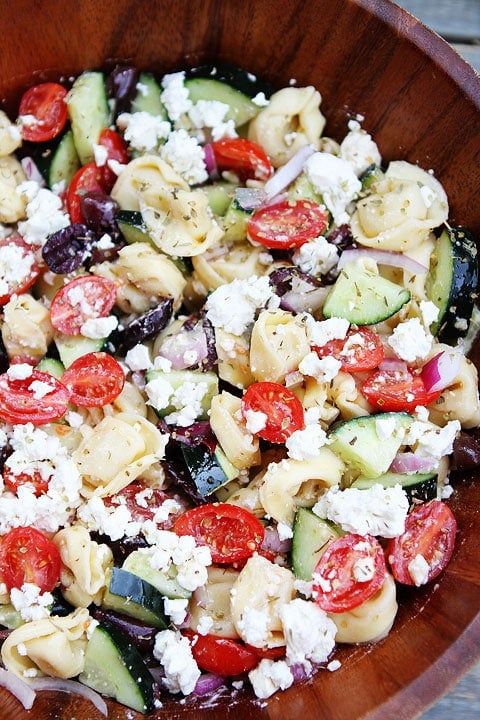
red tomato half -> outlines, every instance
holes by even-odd
[[[262,148],[257,144],[245,138],[227,138],[211,143],[211,147],[214,154],[217,167],[220,172],[225,171],[233,171],[243,183],[248,179],[254,179],[264,181],[268,179],[273,172],[272,166],[268,157]]]
[[[226,564],[239,562],[251,556],[259,547],[262,543],[264,538],[264,528],[258,519],[251,513],[240,507],[224,503],[212,503],[193,508],[179,517],[174,526],[174,530],[177,535],[191,535],[196,538],[197,544],[206,545],[210,548],[213,563]]]
[[[121,365],[110,355],[103,352],[95,352],[83,355],[73,362],[62,376],[62,382],[70,392],[70,401],[77,406],[86,407],[102,407],[114,401],[123,389],[125,378]]]
[[[35,122],[24,124],[22,131],[23,138],[28,141],[35,142],[45,142],[51,140],[60,134],[67,121],[67,106],[65,102],[67,91],[61,84],[47,82],[29,88],[24,94],[20,102],[19,111],[19,116],[34,116]]]
[[[24,424],[31,422],[35,425],[41,425],[58,419],[64,415],[67,409],[69,400],[69,393],[65,386],[49,374],[34,369],[30,377],[20,380],[10,379],[7,373],[0,375],[0,419],[6,422],[14,424]],[[30,390],[31,384],[36,381],[47,384],[53,389],[41,398],[35,396],[35,387]]]
[[[0,282],[3,286],[3,280],[7,284],[8,289],[4,294],[0,294],[0,306],[7,304],[13,294],[19,295],[25,292],[34,284],[40,273],[34,250],[31,245],[27,244],[19,234],[13,234],[8,237],[0,241],[0,265],[4,271],[0,275]],[[24,269],[19,279],[18,275],[13,281],[5,269],[11,265],[21,267],[24,263]]]
[[[107,317],[116,300],[116,288],[113,282],[105,278],[93,275],[86,275],[77,277],[59,290],[53,298],[50,311],[52,324],[55,329],[68,335],[76,335],[80,333],[83,323],[90,318]]]
[[[394,577],[398,582],[408,585],[415,585],[414,580],[409,571],[409,565],[417,555],[422,555],[429,567],[427,583],[434,580],[444,569],[451,558],[454,548],[457,525],[454,515],[446,504],[436,500],[415,507],[407,516],[404,533],[389,542],[386,554]]]
[[[234,677],[249,672],[259,663],[259,655],[242,643],[231,639],[221,638],[211,635],[197,635],[190,631],[183,633],[192,641],[192,654],[199,667],[204,671],[213,673],[222,677]]]
[[[256,654],[260,661],[262,659],[278,660],[284,658],[286,653],[286,646],[281,646],[270,648],[257,648],[247,643],[245,645],[246,648]]]
[[[383,584],[386,573],[385,559],[382,547],[374,537],[354,534],[348,534],[331,542],[320,559],[313,574],[317,604],[326,612],[341,613],[352,609],[362,604],[376,593]],[[317,582],[320,577],[321,583]]]
[[[362,393],[371,405],[383,411],[413,411],[416,406],[425,406],[436,400],[442,391],[427,392],[422,379],[419,375],[414,374],[409,370],[387,370],[376,372],[367,379],[361,388]]]
[[[381,363],[384,358],[384,347],[377,333],[366,327],[360,327],[356,330],[350,330],[344,340],[332,340],[322,346],[315,346],[314,349],[320,358],[331,356],[342,362],[342,369],[348,372],[359,372],[374,369]]]
[[[317,204],[309,200],[285,201],[263,207],[254,212],[248,221],[247,232],[250,239],[270,249],[282,249],[297,248],[322,234],[328,226],[328,214]]]
[[[11,588],[20,588],[26,582],[38,585],[42,592],[49,592],[53,590],[60,578],[61,558],[56,545],[37,529],[30,526],[14,528],[1,538],[0,547],[0,576],[10,592]]]
[[[81,224],[85,222],[81,208],[81,197],[88,192],[105,192],[104,175],[103,177],[102,168],[97,167],[94,162],[90,162],[79,169],[74,176],[71,181],[67,191],[67,198],[66,202],[69,215],[72,224],[79,223]]]
[[[15,494],[19,487],[26,484],[29,484],[33,486],[35,494],[38,497],[46,492],[47,492],[49,484],[48,480],[44,480],[39,472],[35,470],[18,474],[14,474],[11,469],[5,466],[3,472],[3,478],[6,488]]]
[[[108,152],[108,160],[114,160],[122,164],[128,163],[129,159],[128,148],[126,143],[122,137],[116,132],[107,128],[100,133],[98,144],[106,148]],[[107,164],[100,167],[104,188],[106,192],[110,192],[117,179],[116,175]]]
[[[248,410],[264,413],[267,417],[265,427],[257,433],[260,437],[273,443],[284,443],[292,433],[304,428],[304,413],[303,408],[299,400],[292,391],[279,384],[271,382],[258,382],[249,386],[242,400],[242,409],[244,416]]]
[[[146,490],[146,486],[136,480],[115,495],[104,498],[105,505],[112,506],[117,506],[121,503],[125,503],[132,516],[132,520],[140,522],[147,520],[153,520],[156,511],[162,504],[165,500],[170,499],[168,495],[162,491],[156,488],[152,488],[152,494],[143,500],[141,505],[138,504],[136,496]],[[163,522],[159,523],[157,521],[157,526],[163,529],[168,529],[172,528],[180,512],[184,512],[185,506],[182,510],[178,510],[178,512],[169,514],[167,519]]]

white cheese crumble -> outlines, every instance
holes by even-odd
[[[68,410],[66,414],[65,413],[65,418],[69,426],[76,429],[82,426],[84,421],[81,414],[71,410]]]
[[[293,684],[294,679],[290,669],[285,661],[275,661],[263,659],[255,669],[249,672],[248,676],[256,696],[264,700],[274,694],[278,689],[285,690]]]
[[[199,620],[197,624],[196,631],[198,634],[203,636],[209,634],[214,625],[214,621],[210,616],[206,615],[202,615]]]
[[[322,235],[304,244],[294,252],[292,260],[303,272],[314,275],[322,275],[328,273],[331,269],[337,265],[339,258],[337,248],[326,240]]]
[[[362,557],[357,559],[354,564],[352,570],[354,578],[359,582],[368,582],[374,578],[375,572],[374,558],[370,556],[366,557]]]
[[[154,522],[160,524],[166,522],[170,514],[175,514],[181,511],[182,507],[176,500],[172,499],[166,499],[156,510],[153,518]]]
[[[26,622],[38,620],[50,616],[50,611],[48,607],[53,603],[53,598],[52,594],[48,592],[42,593],[40,589],[36,584],[30,583],[24,583],[20,589],[16,588],[12,588],[10,595],[11,602],[15,609]]]
[[[99,168],[105,165],[108,159],[108,149],[103,145],[98,144],[94,142],[92,146],[93,147],[94,159],[95,163]]]
[[[38,183],[28,182],[29,188],[27,192],[26,220],[18,222],[18,231],[25,241],[30,244],[37,245],[43,245],[49,235],[54,233],[70,224],[70,219],[67,213],[64,213],[62,209],[62,200],[55,194],[49,190],[40,187]],[[27,183],[24,183],[17,187],[17,191],[21,193]]]
[[[81,334],[85,337],[93,339],[102,339],[108,337],[118,325],[118,320],[116,316],[110,315],[111,316],[96,318],[90,318],[83,323],[81,327]]]
[[[337,670],[341,667],[341,662],[338,660],[333,660],[327,664],[326,669],[331,672],[333,672]]]
[[[396,326],[392,335],[388,337],[387,341],[390,346],[398,357],[407,362],[413,362],[424,359],[429,355],[432,345],[433,337],[428,334],[418,318],[412,318]]]
[[[432,469],[436,468],[441,458],[452,453],[454,440],[461,429],[461,423],[457,420],[449,421],[442,429],[430,422],[414,421],[410,426],[403,440],[404,445],[415,446],[415,453],[419,456],[432,459]]]
[[[239,336],[243,334],[254,321],[256,310],[265,306],[274,293],[267,277],[252,276],[246,279],[235,279],[231,283],[222,285],[211,293],[206,302],[207,317],[215,328],[223,328],[226,332]]]
[[[390,438],[395,432],[397,423],[395,417],[390,415],[378,415],[375,419],[375,428],[377,436],[381,440],[386,440]]]
[[[412,580],[417,587],[420,587],[428,582],[428,577],[430,569],[428,564],[426,560],[422,554],[417,554],[411,561],[408,566],[408,571]]]
[[[337,339],[345,339],[349,329],[350,325],[348,320],[341,318],[334,317],[321,321],[316,321],[310,314],[306,313],[302,316],[306,324],[307,336],[311,344],[321,347],[325,345],[332,340]]]
[[[264,92],[259,92],[252,98],[252,102],[259,107],[266,107],[268,106],[270,102],[266,97]]]
[[[100,238],[96,243],[96,248],[102,250],[106,250],[111,249],[115,246],[109,234],[105,233]]]
[[[277,530],[279,539],[282,541],[290,539],[293,537],[293,530],[289,525],[281,521],[277,523]]]
[[[165,612],[170,618],[175,625],[181,625],[185,619],[187,615],[188,611],[188,599],[171,599],[165,596],[164,601],[164,608]]]
[[[175,424],[183,427],[187,427],[193,423],[203,412],[202,401],[208,391],[208,386],[206,382],[189,382],[187,381],[174,391],[168,403],[176,410],[165,416],[165,421],[169,424]]]
[[[31,376],[33,371],[33,367],[27,363],[18,363],[13,365],[8,368],[7,373],[9,379],[14,380],[22,380],[27,378]]]
[[[226,120],[226,116],[230,109],[228,104],[213,100],[199,100],[196,104],[192,106],[188,112],[188,115],[195,129],[210,128],[213,142],[225,137],[237,137],[234,121],[232,119]]]
[[[286,658],[289,665],[301,664],[308,671],[312,668],[311,663],[321,663],[327,660],[335,645],[336,625],[319,606],[313,602],[297,598],[282,606],[279,613],[283,628],[286,642]]]
[[[243,610],[242,615],[238,623],[238,628],[242,635],[242,639],[252,646],[260,648],[265,647],[267,643],[269,631],[268,627],[269,621],[269,615],[267,610],[263,608],[259,610],[255,608],[246,606]]]
[[[160,140],[167,138],[171,129],[170,123],[157,116],[152,115],[144,111],[132,113],[121,113],[117,119],[117,125],[124,133],[124,138],[130,145],[130,147],[139,152],[146,153],[153,151],[158,147]]]
[[[154,360],[154,364],[153,365],[155,370],[159,370],[167,373],[171,371],[172,367],[172,362],[166,358],[161,356],[157,356]]]
[[[320,449],[327,443],[327,436],[325,432],[319,424],[307,424],[305,429],[296,431],[287,439],[285,444],[290,458],[297,460],[307,460],[318,456]]]
[[[183,129],[179,129],[171,132],[166,143],[161,148],[161,157],[172,166],[174,170],[186,180],[190,184],[199,184],[205,182],[208,178],[204,157],[204,153],[196,138],[192,137]]]
[[[185,75],[185,71],[168,74],[164,76],[161,82],[163,90],[161,95],[161,99],[167,111],[169,118],[173,121],[179,120],[181,115],[188,112],[192,108],[192,103],[189,97],[189,90],[184,86]]]
[[[337,488],[331,488],[322,496],[313,508],[313,512],[319,516],[340,524],[343,530],[362,535],[370,534],[387,538],[391,538],[402,534],[405,528],[405,522],[409,507],[409,502],[406,494],[399,484],[386,489],[381,484],[374,484],[370,489],[360,490],[356,488],[348,488],[342,491]]]
[[[8,295],[18,286],[23,284],[30,276],[35,260],[33,252],[27,251],[14,243],[0,246],[0,295]]]
[[[372,164],[379,166],[381,163],[381,156],[377,145],[372,138],[366,131],[362,130],[358,122],[352,121],[349,124],[350,131],[343,140],[340,146],[340,157],[351,165],[356,175],[359,176]]]
[[[168,572],[173,564],[177,569],[177,580],[185,589],[193,591],[207,582],[208,577],[206,568],[212,563],[211,554],[208,546],[197,546],[192,536],[178,536],[172,532],[159,529],[154,521],[145,521],[142,527],[142,531],[148,541],[152,546],[148,548],[143,548],[138,551],[146,556],[150,565],[155,569],[164,572]]]
[[[130,370],[135,371],[147,370],[151,368],[152,364],[148,348],[142,344],[137,344],[126,353],[125,362]]]
[[[342,362],[331,356],[327,356],[322,358],[318,357],[317,353],[312,351],[303,358],[298,367],[299,371],[303,374],[314,378],[321,382],[329,382],[337,376],[341,369],[342,365]]]
[[[427,330],[429,329],[431,324],[437,321],[439,314],[439,309],[433,302],[429,301],[422,300],[419,304],[423,324]]]
[[[113,541],[118,540],[125,536],[130,537],[134,537],[139,534],[141,527],[141,523],[132,520],[132,516],[125,504],[112,505],[106,506],[101,498],[97,496],[93,496],[80,506],[77,512],[77,518],[91,531],[96,531],[109,537]]]
[[[161,377],[157,378],[154,378],[145,385],[145,391],[148,399],[146,403],[158,410],[168,407],[170,399],[174,391],[173,386],[168,381]]]
[[[153,654],[163,667],[165,672],[164,684],[171,693],[177,693],[181,692],[185,695],[192,693],[201,673],[193,657],[189,641],[179,633],[171,630],[163,630],[156,635]]]
[[[29,386],[28,388],[33,394],[34,399],[39,400],[51,393],[55,390],[55,386],[47,382],[40,381],[35,379]]]
[[[351,164],[343,159],[327,153],[318,152],[309,157],[305,164],[305,171],[309,180],[321,195],[325,204],[333,216],[336,226],[349,222],[349,216],[347,212],[347,207],[356,197],[361,189],[361,184],[355,174]]]
[[[259,432],[265,428],[267,423],[267,415],[260,411],[255,411],[250,409],[246,409],[243,414],[245,419],[247,429],[250,433],[254,434]]]

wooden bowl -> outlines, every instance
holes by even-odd
[[[0,0],[1,51],[0,94],[13,109],[21,90],[35,77],[53,78],[103,66],[108,59],[128,59],[140,67],[162,72],[216,59],[235,63],[282,87],[293,77],[299,85],[314,84],[323,95],[322,109],[328,118],[327,134],[342,137],[349,116],[359,113],[365,116],[364,127],[374,134],[385,159],[407,159],[435,172],[449,194],[452,221],[480,231],[478,204],[480,189],[480,79],[448,45],[409,14],[386,0],[14,0]],[[200,710],[198,704],[168,702],[155,717],[187,719],[205,717],[216,720],[232,716],[239,720],[248,718],[340,720],[406,720],[416,716],[439,696],[480,656],[480,557],[478,550],[480,488],[467,480],[456,490],[451,504],[461,528],[453,560],[437,584],[427,589],[401,592],[401,609],[389,638],[374,646],[348,647],[338,654],[344,666],[336,673],[322,672],[310,683],[294,687],[262,704],[241,692],[236,701],[225,698],[217,708]],[[2,690],[0,697],[1,720],[70,720],[95,720],[102,717],[91,705],[62,694],[40,693],[31,712],[21,712],[18,702]],[[143,717],[109,701],[110,717],[117,720]]]

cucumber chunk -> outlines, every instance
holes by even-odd
[[[165,629],[169,623],[164,611],[164,601],[162,595],[155,587],[145,580],[124,569],[113,568],[110,575],[108,586],[102,601],[102,607],[122,613],[141,621],[150,626]]]
[[[61,362],[66,369],[78,358],[89,353],[101,351],[105,344],[106,338],[102,339],[91,339],[80,335],[72,336],[63,335],[59,333],[55,336],[54,340],[57,347]]]
[[[75,81],[67,97],[68,114],[70,118],[75,146],[81,163],[86,164],[94,159],[93,144],[97,143],[101,131],[108,127],[110,120],[103,72],[89,72],[81,74]]]
[[[343,268],[326,300],[323,310],[324,318],[339,317],[347,319],[350,323],[358,325],[370,325],[381,322],[399,311],[410,299],[410,292],[398,285],[368,270],[359,264],[349,263]]]
[[[157,589],[163,596],[174,599],[187,599],[191,597],[191,592],[182,587],[177,581],[173,573],[168,574],[155,569],[150,564],[146,555],[137,551],[133,551],[125,560],[123,564],[123,569],[139,577],[147,582]]]
[[[299,508],[296,513],[293,528],[293,533],[291,557],[293,571],[296,577],[306,581],[311,581],[313,573],[320,557],[325,551],[329,543],[342,535],[341,531],[336,525],[318,517],[311,510],[304,508]]]
[[[224,232],[223,241],[228,242],[239,242],[245,240],[247,236],[247,228],[248,222],[252,213],[242,209],[234,198],[231,202],[223,219],[223,223]]]
[[[73,132],[69,130],[64,135],[56,148],[53,152],[48,174],[48,183],[51,189],[56,183],[64,182],[66,187],[69,185],[74,175],[80,167],[80,162],[74,142]]]
[[[212,372],[205,372],[189,370],[174,370],[167,373],[159,370],[149,370],[147,373],[147,382],[161,378],[169,383],[176,390],[186,382],[207,384],[207,390],[201,402],[201,406],[203,411],[199,419],[208,419],[208,415],[213,397],[218,394],[218,378],[216,374]],[[175,411],[174,406],[170,405],[166,408],[154,408],[160,417],[164,417],[169,414]]]
[[[380,167],[374,164],[372,164],[366,169],[360,177],[360,180],[362,184],[362,190],[366,192],[374,189],[375,184],[379,182],[385,178],[384,174]]]
[[[361,476],[353,483],[351,487],[362,489],[369,489],[375,484],[380,484],[384,487],[392,487],[398,484],[402,486],[411,502],[414,500],[427,501],[435,498],[437,494],[437,473],[420,473],[410,474],[386,473],[374,479]]]
[[[37,367],[37,369],[43,372],[47,373],[60,380],[65,370],[63,363],[56,359],[45,357],[40,362]]]
[[[194,447],[188,447],[183,444],[181,448],[184,459],[193,481],[199,493],[203,497],[207,497],[232,480],[239,476],[240,472],[238,468],[234,467],[227,458],[221,448],[218,445],[213,453],[206,445],[201,445]]]
[[[392,412],[371,416],[354,418],[340,424],[331,431],[330,436],[331,442],[330,449],[341,457],[344,462],[355,467],[364,475],[370,478],[377,478],[387,472],[402,443],[404,432],[410,425],[412,421],[411,416],[405,413],[396,413]],[[378,418],[395,418],[395,427],[390,437],[381,436],[377,433],[376,422]]]
[[[15,610],[14,606],[10,604],[0,605],[0,625],[9,629],[12,630],[17,628],[24,624],[25,621],[23,620],[19,611]]]
[[[288,199],[295,201],[301,199],[311,200],[319,204],[323,203],[322,196],[318,193],[316,191],[305,173],[301,173],[291,185],[287,191]]]
[[[215,215],[224,216],[228,209],[233,199],[235,193],[236,185],[226,182],[221,182],[211,185],[203,186],[201,189],[207,196],[210,208]]]
[[[237,90],[252,98],[262,91],[268,99],[275,90],[269,83],[262,79],[257,77],[250,72],[229,63],[220,63],[216,62],[213,64],[206,64],[185,70],[188,78],[213,78],[218,81],[225,83]]]
[[[137,88],[139,84],[143,89],[137,91],[137,94],[132,103],[131,110],[132,113],[139,112],[146,112],[153,116],[158,116],[165,120],[169,119],[168,118],[166,110],[161,100],[161,89],[157,81],[151,73],[141,73],[138,80]]]
[[[105,696],[112,697],[120,703],[141,713],[147,713],[154,709],[154,679],[136,648],[117,630],[110,624],[103,622],[95,628],[86,648],[84,669],[79,678],[80,682]]]
[[[225,117],[234,121],[236,127],[243,125],[256,116],[261,108],[254,104],[248,96],[232,87],[226,83],[210,78],[190,78],[185,81],[185,86],[188,90],[190,99],[194,104],[200,100],[215,101],[219,101],[228,105],[229,110]]]

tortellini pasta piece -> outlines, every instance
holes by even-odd
[[[82,476],[83,482],[81,493],[87,497],[94,495],[103,497],[117,493],[146,471],[163,457],[167,436],[162,435],[152,423],[141,416],[121,413],[113,417],[105,417],[94,429],[93,427],[72,456]]]
[[[319,382],[313,378],[308,378],[305,383],[305,389],[301,396],[302,406],[307,410],[314,407],[320,411],[319,419],[322,425],[328,426],[339,416],[339,409],[329,401],[329,394],[331,387],[329,383]]]
[[[192,598],[189,605],[190,619],[190,627],[195,633],[198,629],[199,624],[209,618],[213,623],[208,631],[210,635],[238,640],[238,634],[233,623],[230,598],[230,592],[240,573],[230,568],[210,567],[208,571],[208,581]]]
[[[2,338],[8,354],[10,358],[17,356],[29,356],[36,359],[41,359],[46,353],[49,345],[53,338],[53,331],[50,321],[50,315],[48,309],[41,303],[28,294],[23,294],[18,296],[13,296],[4,308],[4,320],[2,328]]]
[[[448,201],[443,187],[433,176],[414,165],[403,161],[396,161],[390,163],[384,179],[375,185],[375,192],[359,201],[351,220],[352,233],[360,244],[369,247],[397,251],[408,251],[426,240],[431,230],[441,225],[448,218]]]
[[[192,262],[195,274],[207,291],[212,291],[224,284],[229,283],[236,279],[246,279],[254,275],[258,277],[266,273],[268,267],[261,263],[259,257],[264,250],[263,248],[254,247],[246,242],[234,245],[230,245],[226,248],[222,245],[212,247],[204,253],[193,258]]]
[[[100,605],[107,584],[106,573],[113,564],[113,557],[111,549],[105,544],[99,544],[91,539],[89,531],[81,525],[73,525],[63,529],[54,536],[53,541],[59,550],[62,562],[61,578],[62,592],[67,601],[75,607],[86,607],[92,603]]]
[[[449,421],[458,420],[464,429],[469,429],[480,425],[480,404],[478,390],[478,372],[474,364],[467,357],[462,357],[460,371],[452,384],[442,392],[435,402],[428,406],[431,421],[438,425],[443,426]],[[432,350],[432,356],[448,346],[437,345]]]
[[[229,483],[225,488],[232,488],[229,493],[222,501],[244,508],[259,518],[263,518],[265,513],[263,506],[260,500],[260,490],[266,470],[262,470],[247,486],[242,487],[236,482]]]
[[[344,469],[344,464],[333,452],[326,447],[322,447],[315,458],[302,461],[287,459],[269,465],[263,479],[259,492],[259,497],[266,514],[277,521],[292,525],[297,505],[314,505],[322,490],[340,483]],[[301,493],[303,484],[307,485]]]
[[[84,663],[84,656],[87,643],[86,631],[91,620],[87,608],[79,608],[68,616],[62,617],[56,616],[26,623],[18,628],[12,631],[3,644],[1,651],[2,660],[6,668],[23,679],[25,671],[37,670],[37,674],[63,678],[73,678],[83,671]],[[19,646],[23,652],[19,652]]]
[[[154,205],[155,194],[158,189],[166,186],[175,189],[188,190],[188,185],[179,174],[177,174],[171,166],[159,157],[155,155],[144,155],[131,161],[119,176],[112,190],[111,195],[118,203],[122,210],[140,211],[142,205]]]
[[[22,144],[22,138],[20,130],[16,125],[12,123],[5,112],[0,110],[0,157],[4,157],[9,155],[15,151]]]
[[[387,573],[384,583],[377,593],[368,600],[352,610],[342,613],[329,614],[337,627],[336,641],[340,643],[358,643],[373,642],[383,639],[389,632],[393,624],[398,608],[396,597],[396,586],[393,577]]]
[[[254,378],[251,371],[249,356],[249,342],[245,336],[236,336],[227,332],[221,328],[216,328],[215,332],[217,356],[218,356],[218,374],[221,379],[236,387],[245,388],[254,382]]]
[[[148,409],[144,398],[140,391],[132,382],[126,381],[121,392],[111,404],[101,407],[77,408],[77,412],[82,415],[84,423],[88,426],[93,428],[97,425],[106,417],[112,417],[120,413],[124,413],[138,415],[144,418],[148,418]]]
[[[342,419],[347,420],[357,417],[365,416],[370,414],[371,408],[367,401],[359,391],[354,378],[351,374],[341,371],[331,382],[328,393],[329,400],[339,409]]]
[[[257,438],[247,431],[241,416],[241,399],[225,391],[213,398],[210,413],[210,422],[212,430],[217,438],[220,445],[229,461],[238,469],[242,469],[259,464],[260,460],[259,442]]]
[[[284,164],[303,146],[311,144],[318,149],[321,135],[325,126],[325,119],[320,110],[321,95],[312,85],[302,88],[289,87],[280,90],[272,95],[268,106],[261,111],[250,123],[248,134],[249,138],[261,145],[269,157],[274,167],[278,167]]]
[[[310,349],[304,324],[300,318],[282,310],[269,311],[264,309],[260,314],[252,330],[250,350],[250,364],[252,373],[257,381],[267,381],[283,383],[287,374],[297,369],[300,362],[308,353]]]
[[[26,177],[19,161],[13,156],[10,155],[5,157],[0,157],[0,222],[9,223],[13,223],[25,217],[26,201],[25,196],[17,191],[17,186],[24,181]]]
[[[295,596],[294,581],[293,573],[289,570],[279,566],[258,555],[254,555],[250,558],[238,577],[231,590],[231,607],[233,622],[238,635],[245,641],[260,647],[276,647],[285,645],[285,641],[282,624],[279,614],[281,607],[290,601]],[[256,611],[266,615],[267,619],[264,643],[254,643],[248,631],[248,611]]]

